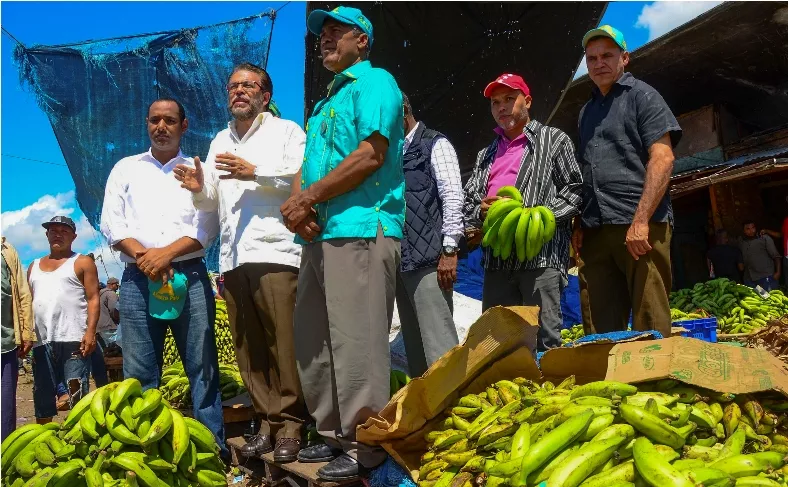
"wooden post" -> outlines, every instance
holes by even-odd
[[[723,228],[721,217],[719,213],[715,190],[716,186],[713,184],[709,186],[709,194],[713,221],[715,232]]]

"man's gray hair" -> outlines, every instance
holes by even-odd
[[[362,59],[365,60],[369,58],[369,54],[371,50],[371,42],[368,41],[367,45],[362,55]],[[358,37],[362,34],[366,34],[366,33],[356,26],[352,26],[352,32],[354,36],[354,37]]]

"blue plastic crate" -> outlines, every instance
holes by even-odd
[[[681,336],[694,338],[709,342],[717,342],[717,321],[716,317],[712,317],[708,318],[691,320],[676,321],[672,322],[672,326],[685,328],[688,332],[682,332]]]

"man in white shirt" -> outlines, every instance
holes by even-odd
[[[119,300],[121,340],[124,356],[124,376],[137,378],[145,389],[159,387],[163,362],[163,349],[167,327],[171,329],[190,384],[194,417],[212,431],[225,456],[223,416],[219,388],[219,371],[213,324],[215,313],[215,303],[204,259],[205,250],[218,233],[218,221],[214,213],[195,210],[189,194],[180,190],[172,172],[178,164],[193,165],[193,160],[180,152],[180,140],[188,125],[182,105],[174,99],[160,99],[150,105],[146,121],[151,147],[148,152],[124,158],[114,166],[107,181],[101,218],[101,231],[113,248],[121,252],[121,260],[127,264],[122,277],[122,292]],[[183,309],[166,316],[156,312],[156,290],[168,280],[184,284]]]
[[[196,158],[194,168],[185,165],[176,167],[176,177],[192,194],[194,205],[199,211],[218,212],[221,229],[220,269],[224,277],[224,293],[240,371],[257,413],[262,416],[259,432],[240,449],[242,456],[252,457],[273,451],[276,462],[294,462],[299,452],[302,426],[307,416],[295,361],[293,330],[293,319],[301,249],[283,223],[279,208],[288,199],[293,177],[301,167],[304,151],[305,133],[296,123],[273,116],[268,109],[274,86],[267,72],[251,63],[236,66],[228,81],[228,107],[234,119],[214,138],[204,167]]]
[[[406,218],[401,248],[401,264],[397,279],[396,298],[410,374],[415,377],[421,375],[448,350],[459,343],[453,318],[453,288],[456,277],[458,244],[464,232],[462,207],[464,199],[459,164],[455,150],[446,137],[417,121],[408,97],[403,93],[405,136],[403,151],[403,168],[405,179]]]

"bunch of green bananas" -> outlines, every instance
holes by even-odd
[[[159,388],[165,400],[172,404],[182,408],[191,406],[191,397],[190,384],[181,361],[176,363],[164,368],[162,372],[161,384]],[[222,401],[234,398],[247,391],[242,379],[237,365],[230,365],[219,363],[219,378]]]
[[[198,421],[184,416],[168,404],[158,389],[142,390],[138,380],[131,378],[122,382],[112,383],[90,392],[75,405],[63,423],[28,424],[14,431],[2,443],[1,467],[5,485],[9,487],[89,487],[138,486],[148,487],[181,486],[227,486],[223,463],[219,457],[219,448],[212,433]]]
[[[402,388],[409,383],[411,379],[408,375],[401,371],[392,368],[390,375],[390,396],[392,396]]]
[[[218,362],[226,364],[233,364],[237,363],[235,349],[227,312],[226,301],[217,299],[214,331],[218,355]],[[169,328],[165,337],[164,354],[164,365],[168,366],[180,361],[182,361],[178,353],[174,338]]]
[[[697,319],[694,317],[707,313],[717,318],[718,328],[723,333],[748,333],[765,326],[768,321],[788,314],[788,299],[781,290],[770,291],[768,299],[764,299],[753,289],[724,278],[719,278],[702,283],[698,283],[693,287],[670,293],[671,316],[680,319]]]
[[[504,260],[508,259],[514,250],[518,260],[522,262],[535,258],[540,252],[543,245],[554,237],[556,226],[554,214],[548,208],[541,206],[530,208],[523,207],[523,199],[518,189],[512,186],[504,186],[496,194],[502,198],[491,205],[487,213],[482,230],[484,234],[481,246],[492,248],[494,257],[499,257]]]
[[[575,324],[569,329],[562,329],[561,332],[562,345],[565,345],[585,336],[584,329],[582,324]]]
[[[671,379],[634,385],[611,381],[600,381],[577,386],[573,375],[557,385],[548,381],[540,385],[524,378],[497,381],[478,394],[468,394],[453,402],[435,428],[425,434],[428,449],[421,458],[418,487],[541,486],[544,481],[547,487],[599,487],[645,485],[656,487],[690,487],[702,485],[721,487],[785,487],[788,470],[785,463],[788,452],[788,401],[785,397],[759,400],[750,395],[736,396],[688,386]]]

